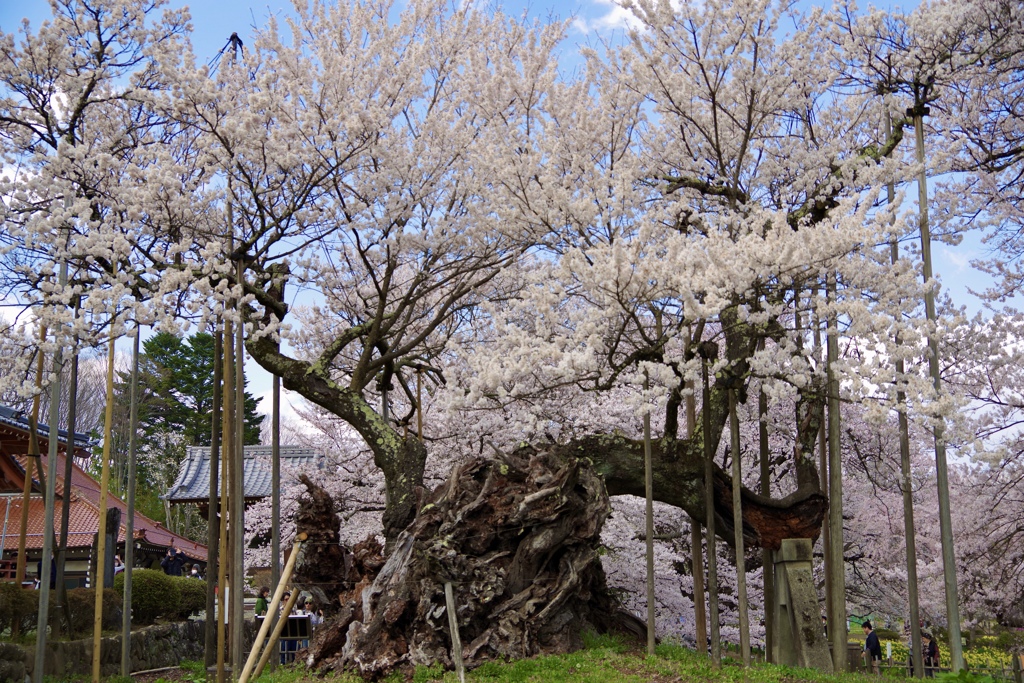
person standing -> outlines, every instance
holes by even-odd
[[[882,657],[879,639],[873,630],[870,620],[865,620],[862,625],[866,638],[864,649],[864,656],[869,661],[872,672],[876,675],[880,675],[880,665]]]
[[[267,599],[270,593],[270,588],[266,586],[260,587],[260,591],[255,604],[254,612],[257,617],[261,617],[266,615],[269,608],[269,604]]]
[[[161,566],[166,574],[173,576],[182,576],[182,568],[185,564],[186,558],[185,554],[176,547],[167,548],[166,556],[161,561]]]
[[[922,646],[924,661],[924,670],[925,676],[931,678],[935,676],[935,670],[940,666],[940,657],[938,645],[934,637],[929,633],[922,633]]]

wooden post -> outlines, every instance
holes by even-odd
[[[459,631],[452,585],[451,582],[445,582],[445,594],[453,651],[452,655],[458,675],[460,683],[465,683],[465,672],[462,649],[461,639]]]

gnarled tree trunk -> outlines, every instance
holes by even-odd
[[[642,630],[634,618],[617,614],[615,602],[607,592],[598,553],[600,531],[611,507],[602,479],[587,462],[560,451],[525,449],[491,459],[475,459],[455,467],[447,482],[425,497],[413,523],[398,536],[385,564],[380,546],[370,539],[350,550],[337,544],[338,519],[329,496],[306,479],[309,495],[301,501],[296,531],[310,533],[310,549],[297,569],[295,584],[311,589],[330,607],[327,621],[317,632],[307,653],[307,664],[317,668],[355,670],[372,680],[395,669],[439,662],[451,667],[451,639],[444,593],[445,582],[452,582],[465,659],[469,666],[500,657],[525,658],[539,653],[568,651],[579,646],[580,634],[588,627],[606,631],[614,620]]]

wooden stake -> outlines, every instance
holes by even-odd
[[[458,675],[460,683],[465,683],[465,670],[463,658],[461,639],[459,631],[452,584],[449,582],[445,582],[445,595],[453,650],[452,655]]]

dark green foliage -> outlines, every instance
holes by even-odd
[[[64,633],[72,638],[83,637],[92,633],[94,625],[95,607],[95,592],[91,587],[67,590],[67,596],[71,619],[70,624],[64,624]],[[103,594],[103,616],[102,629],[107,630],[115,630],[120,628],[122,611],[122,594],[114,589],[104,589]],[[64,619],[63,611],[58,608],[56,601],[56,596],[53,596],[50,609],[51,625],[53,619]]]
[[[873,631],[880,640],[886,640],[901,641],[901,635],[892,629],[882,628],[878,628]]]
[[[207,581],[199,580],[185,576],[180,577],[171,577],[179,589],[181,598],[179,610],[177,615],[179,619],[184,619],[205,609],[206,601]]]
[[[181,592],[177,583],[169,576],[158,570],[136,569],[133,571],[132,594],[132,620],[134,624],[151,624],[160,616],[175,618],[179,613],[181,601]],[[123,595],[124,572],[115,577],[113,589]]]
[[[940,672],[935,675],[935,679],[941,683],[995,683],[994,677],[973,673],[966,669],[962,669],[959,673],[945,672]]]
[[[25,590],[10,582],[0,582],[0,631],[10,629],[14,623],[18,622],[23,632],[36,628],[38,594],[34,591]]]
[[[208,446],[210,442],[210,426],[213,397],[214,337],[206,333],[199,333],[185,339],[161,331],[143,343],[143,354],[140,360],[140,387],[142,394],[140,405],[140,427],[148,437],[172,434],[185,444]],[[259,444],[262,417],[256,413],[257,402],[250,394],[245,393],[245,444]]]

